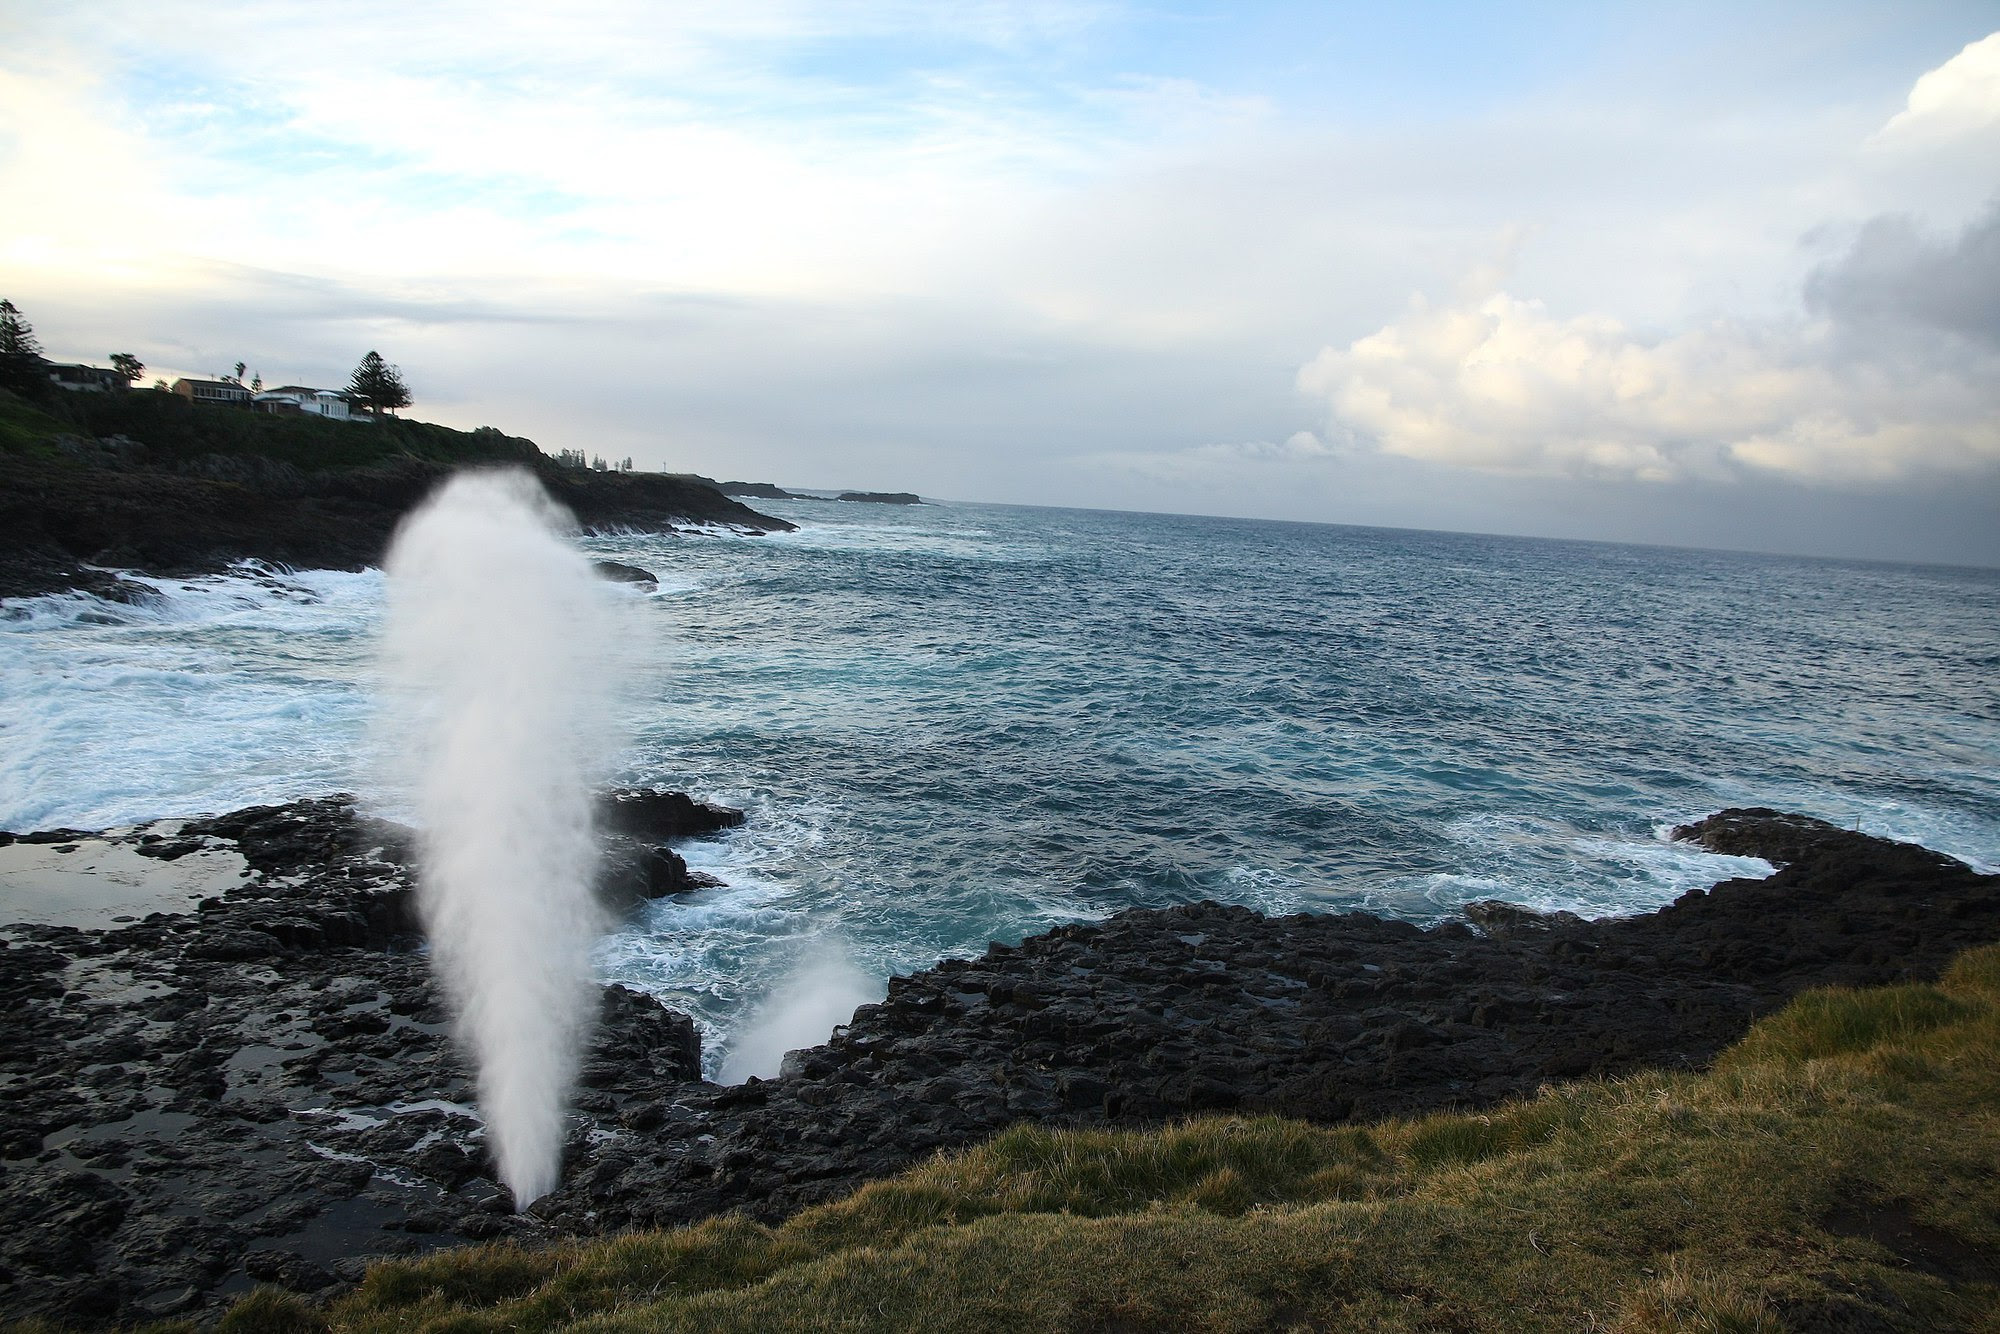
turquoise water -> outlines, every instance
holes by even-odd
[[[658,571],[659,592],[629,595],[633,725],[616,777],[683,788],[751,811],[745,829],[688,853],[730,887],[654,908],[604,946],[602,968],[692,1009],[721,1061],[767,996],[808,972],[833,1017],[894,973],[1128,906],[1216,898],[1279,912],[1362,907],[1423,921],[1491,896],[1596,915],[1646,910],[1747,866],[1665,842],[1663,828],[1729,804],[1772,804],[1927,843],[1991,868],[2000,856],[2000,572],[1230,520],[958,505],[912,507],[760,501],[803,527],[791,535],[591,538],[591,551]],[[0,628],[0,826],[97,825],[354,787],[364,746],[380,576],[315,574],[163,584],[160,603],[133,610],[70,597],[20,604]]]

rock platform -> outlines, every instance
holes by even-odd
[[[1141,1125],[1216,1110],[1273,1113],[1324,1121],[1489,1104],[1559,1078],[1700,1065],[1800,989],[1931,977],[1962,948],[2000,939],[2000,881],[1938,854],[1769,810],[1730,810],[1676,832],[1709,848],[1782,864],[1770,878],[1730,880],[1645,916],[1592,922],[1487,904],[1432,930],[1358,914],[1274,918],[1215,904],[1127,912],[901,978],[823,1046],[792,1054],[781,1077],[728,1088],[701,1082],[693,1024],[644,995],[613,986],[581,1075],[561,1189],[516,1215],[481,1152],[472,1087],[426,969],[411,907],[407,836],[332,798],[99,836],[69,830],[0,838],[0,844],[110,838],[160,860],[226,851],[242,857],[239,886],[185,911],[95,928],[19,925],[0,931],[0,1172],[0,1311],[92,1324],[206,1314],[259,1281],[328,1295],[357,1279],[368,1258],[504,1236],[530,1243],[744,1211],[771,1220],[1025,1119],[1072,1125]],[[716,833],[733,815],[669,793],[633,794],[605,809],[618,842],[606,891],[614,901],[698,889],[665,840]]]

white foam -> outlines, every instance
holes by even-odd
[[[891,552],[933,555],[965,560],[1011,563],[1044,559],[1047,553],[1040,545],[1006,540],[989,529],[954,526],[928,526],[919,519],[903,522],[831,521],[806,514],[794,513],[782,515],[798,525],[793,531],[769,534],[757,540],[766,544],[832,552],[880,553]]]
[[[226,574],[193,580],[144,579],[156,595],[129,604],[73,593],[11,601],[0,622],[0,827],[21,830],[59,826],[98,828],[164,816],[211,812],[352,787],[365,714],[366,645],[381,612],[380,573],[284,572],[247,563]]]
[[[1443,831],[1464,849],[1464,864],[1457,870],[1426,873],[1368,891],[1368,909],[1415,917],[1454,915],[1470,903],[1494,898],[1542,912],[1568,911],[1589,919],[1654,911],[1693,888],[1705,888],[1728,878],[1768,876],[1774,868],[1762,859],[1721,855],[1668,837],[1671,824],[1661,824],[1646,839],[1587,832],[1554,817],[1514,812],[1475,812],[1451,820]]]
[[[1215,896],[1223,901],[1250,907],[1269,916],[1284,916],[1306,911],[1317,898],[1310,888],[1296,878],[1266,868],[1238,865],[1227,871],[1222,891]]]

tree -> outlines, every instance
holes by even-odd
[[[143,377],[146,367],[135,355],[128,353],[113,353],[109,358],[112,366],[129,383],[136,383]]]
[[[400,376],[399,368],[384,362],[377,352],[371,350],[366,354],[353,373],[346,391],[368,406],[369,410],[379,415],[383,412],[409,406],[412,400]]]
[[[242,361],[238,361],[235,365],[234,370],[234,374],[232,378],[234,382],[240,384],[246,368],[246,363]]]
[[[261,393],[263,389],[263,383],[261,377],[261,373],[255,374],[250,387],[253,393]]]
[[[46,361],[31,326],[9,299],[0,299],[0,386],[24,394],[42,394],[48,387]]]

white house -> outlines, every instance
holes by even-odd
[[[305,414],[345,421],[351,420],[372,421],[369,417],[353,412],[353,400],[346,392],[295,385],[287,385],[263,391],[254,395],[253,406],[259,411],[281,414]]]

